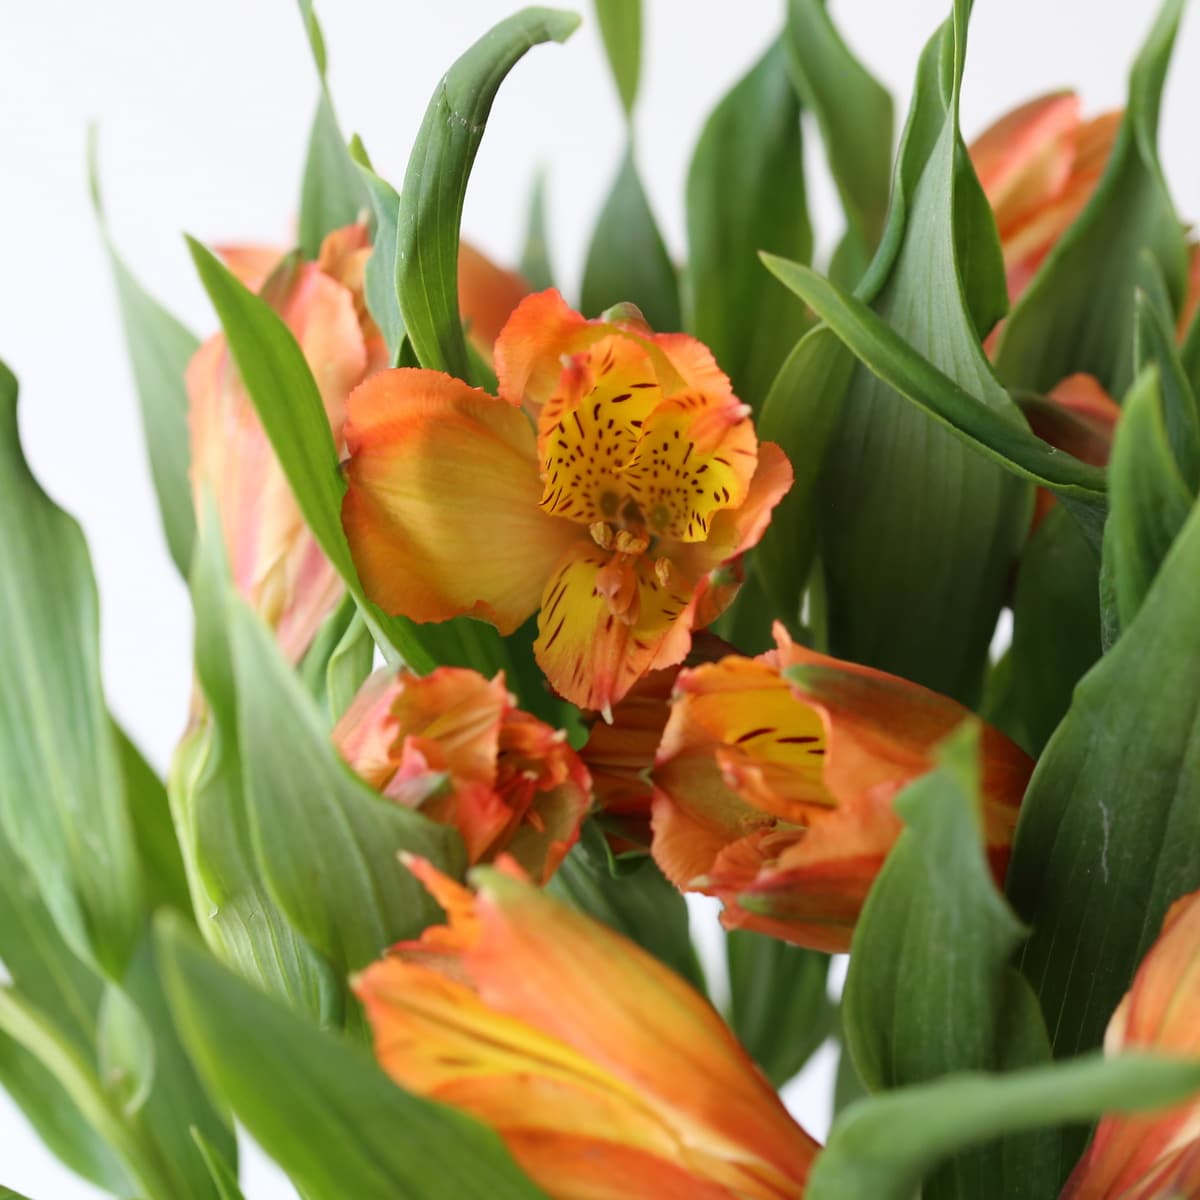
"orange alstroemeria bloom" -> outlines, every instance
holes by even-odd
[[[800,1196],[818,1146],[789,1116],[778,1097],[710,1005],[675,973],[613,931],[553,900],[503,867],[478,869],[475,895],[417,859],[408,862],[447,913],[449,925],[428,929],[418,942],[403,943],[358,978],[355,986],[373,1029],[376,1055],[384,1070],[405,1088],[463,1110],[497,1130],[522,1169],[554,1200],[793,1200]]]
[[[349,397],[344,524],[365,589],[384,609],[424,623],[467,614],[487,620],[507,635],[540,608],[535,656],[554,688],[581,707],[606,711],[644,674],[683,661],[695,630],[714,620],[736,594],[735,560],[762,537],[772,509],[792,482],[790,463],[774,444],[759,444],[748,412],[705,347],[685,334],[652,334],[634,313],[609,320],[584,320],[552,290],[526,297],[502,331],[494,352],[501,399],[433,370],[401,369],[379,373]]]
[[[1089,1146],[1062,1193],[1062,1200],[1196,1200],[1200,1195],[1200,1101],[1194,1100],[1158,1112],[1110,1116],[1102,1119]],[[1145,956],[1130,989],[1117,1008],[1107,1030],[1104,1049],[1108,1055],[1131,1051],[1200,1057],[1200,891],[1176,901],[1167,914],[1161,934]]]
[[[469,340],[487,362],[492,363],[494,345],[505,324],[520,302],[532,290],[526,280],[517,273],[498,266],[468,243],[460,242],[457,270],[457,284],[460,316],[464,322]]]
[[[846,951],[867,892],[902,828],[891,804],[900,789],[934,767],[934,748],[971,714],[955,701],[897,677],[796,646],[776,624],[777,649],[753,659],[736,656],[681,672],[653,775],[653,855],[666,876],[682,889],[703,891],[723,900],[725,925],[756,930],[832,953]],[[998,880],[1003,878],[1019,804],[1034,763],[1004,735],[985,725],[982,737],[983,816],[988,854]]]
[[[443,667],[424,677],[384,669],[368,679],[334,730],[333,739],[343,757],[368,783],[396,802],[418,810],[435,821],[455,827],[463,838],[469,863],[489,862],[506,851],[540,884],[548,880],[578,838],[580,824],[589,807],[591,790],[588,773],[562,733],[517,708],[500,675],[490,681],[470,669]]]
[[[307,650],[321,623],[342,598],[343,584],[309,530],[239,376],[222,333],[201,345],[187,367],[193,486],[200,513],[205,489],[214,496],[235,585],[274,630],[287,659],[296,663]],[[364,304],[362,286],[363,267],[370,252],[365,226],[355,225],[332,232],[326,238],[317,261],[286,267],[273,249],[232,247],[221,251],[233,271],[251,288],[261,289],[299,342],[318,385],[335,439],[340,444],[347,395],[373,371],[386,364],[386,347]]]
[[[986,130],[969,148],[971,160],[995,215],[1003,252],[1010,301],[1015,302],[1051,249],[1091,199],[1108,161],[1122,114],[1112,111],[1085,122],[1081,120],[1079,96],[1065,91],[1037,98],[1011,111]]]

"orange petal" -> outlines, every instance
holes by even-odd
[[[969,153],[981,184],[994,211],[1001,234],[1058,193],[1068,178],[1075,156],[1075,137],[1080,125],[1080,100],[1075,94],[1066,92],[1047,95],[1029,102],[1003,116],[972,143]]]
[[[629,1145],[587,1137],[514,1129],[504,1138],[516,1161],[548,1195],[573,1200],[739,1200],[752,1195],[781,1195],[732,1190],[699,1177],[692,1171]]]
[[[494,343],[516,307],[530,291],[528,283],[518,274],[498,266],[468,243],[460,241],[457,275],[460,316],[466,324],[469,339],[487,361],[492,362]]]
[[[1200,243],[1192,243],[1189,248],[1189,270],[1186,293],[1180,312],[1177,327],[1177,337],[1182,341],[1200,308]]]
[[[190,361],[186,374],[192,454],[191,475],[198,513],[204,511],[204,492],[211,492],[216,504],[233,580],[239,591],[275,631],[281,650],[290,662],[299,662],[323,620],[340,601],[345,587],[310,533],[233,363],[223,334],[205,341]]]
[[[212,248],[238,280],[251,291],[257,292],[279,264],[284,255],[284,251],[276,247],[232,245],[217,245]]]
[[[482,617],[509,634],[536,609],[543,584],[567,546],[579,536],[579,528],[541,513],[532,428],[521,412],[478,390],[433,370],[397,369],[376,374],[350,396],[346,437],[349,453],[343,522],[366,592],[386,610],[419,621],[436,621],[463,614]]]
[[[1200,1181],[1200,1102],[1193,1100],[1155,1113],[1108,1116],[1101,1120],[1092,1141],[1063,1191],[1063,1200],[1149,1200],[1169,1196],[1193,1196]],[[1200,895],[1197,891],[1177,901],[1168,912],[1160,936],[1147,953],[1130,988],[1110,1022],[1104,1045],[1107,1055],[1136,1050],[1179,1056],[1200,1056]]]
[[[563,906],[536,889],[492,871],[482,871],[478,906],[483,932],[478,946],[467,955],[467,965],[483,1000],[497,1010],[516,1016],[565,1044],[651,1102],[688,1145],[753,1165],[762,1187],[745,1195],[792,1195],[805,1176],[817,1146],[792,1120],[719,1016],[674,972],[608,929]],[[774,1176],[778,1192],[762,1186]]]
[[[745,864],[733,864],[724,857],[718,859],[711,873],[708,889],[726,902],[723,920],[728,926],[748,928],[829,953],[849,952],[854,928],[868,893],[903,827],[892,808],[893,789],[883,789],[873,794],[853,797],[810,825],[802,836],[791,837],[780,847],[770,848],[754,878],[747,881]]]
[[[972,715],[955,701],[902,678],[859,665],[834,659],[793,643],[781,625],[775,626],[778,649],[763,657],[783,671],[795,696],[822,712],[830,736],[824,777],[827,788],[839,798],[866,793],[882,785],[897,788],[931,768],[935,746]],[[989,846],[1011,834],[1017,811],[1034,764],[1018,746],[993,727],[984,724],[981,739],[981,781]]]
[[[690,647],[695,595],[690,584],[668,571],[666,583],[659,579],[656,568],[644,555],[632,559],[603,550],[589,543],[579,542],[570,548],[548,583],[538,621],[538,637],[534,645],[536,659],[554,689],[580,707],[608,712],[645,673],[682,661]],[[619,616],[614,610],[614,603],[625,608]],[[621,585],[619,597],[612,589]]]
[[[549,289],[525,297],[514,311],[495,341],[494,362],[501,397],[514,406],[523,406],[532,414],[536,414],[558,386],[563,367],[562,359],[586,349],[590,344],[611,332],[607,326],[590,322],[569,307],[556,289]]]
[[[756,468],[743,503],[737,509],[722,509],[713,516],[706,541],[688,544],[672,552],[673,559],[687,575],[698,577],[729,563],[759,543],[770,522],[773,510],[792,486],[794,476],[791,465],[781,448],[773,443],[761,442],[758,447]],[[735,587],[722,603],[697,617],[697,626],[709,625],[733,598]]]

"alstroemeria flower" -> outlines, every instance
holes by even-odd
[[[777,446],[758,442],[749,414],[705,347],[686,335],[652,334],[634,314],[588,322],[551,290],[525,298],[501,333],[495,356],[501,399],[433,370],[401,369],[379,373],[348,398],[346,482],[343,521],[364,587],[384,609],[424,623],[469,613],[509,634],[540,608],[535,656],[555,690],[581,707],[606,711],[644,674],[682,661],[697,630],[715,619],[736,593],[735,560],[762,537],[772,509],[791,483],[791,467]]]
[[[1062,1193],[1062,1200],[1186,1200],[1200,1196],[1200,1101],[1193,1100],[1158,1112],[1103,1117],[1089,1146]],[[1200,891],[1178,900],[1169,910],[1160,935],[1143,960],[1130,989],[1114,1013],[1105,1037],[1105,1053],[1115,1055],[1128,1050],[1180,1056],[1200,1056]]]
[[[205,488],[214,496],[235,585],[275,631],[282,650],[292,663],[303,657],[320,625],[341,599],[344,586],[308,529],[230,355],[224,334],[218,334],[200,346],[187,368],[193,485],[199,511]],[[287,268],[273,250],[248,247],[224,249],[223,255],[243,281],[264,293],[298,340],[317,382],[336,442],[340,442],[347,394],[374,370],[386,364],[386,347],[362,300],[362,269],[370,250],[365,226],[355,225],[329,233],[317,261]]]
[[[651,842],[650,817],[654,786],[650,776],[671,709],[671,699],[680,668],[674,667],[649,673],[636,683],[614,708],[610,721],[594,720],[580,755],[591,776],[595,803],[604,814],[610,842],[616,850],[648,849]],[[697,635],[684,665],[695,666],[737,653],[730,644],[706,631]]]
[[[1003,252],[1010,301],[1014,302],[1030,281],[1045,257],[1090,200],[1108,162],[1122,114],[1110,111],[1087,122],[1081,120],[1079,97],[1064,91],[1037,98],[1006,114],[975,140],[969,148],[970,157],[995,215]]]
[[[437,821],[455,827],[463,838],[469,863],[489,862],[505,850],[540,884],[549,879],[577,839],[590,799],[589,775],[563,734],[516,707],[501,675],[491,680],[470,669],[443,667],[424,677],[384,669],[368,679],[332,734],[342,756],[370,784],[385,795]]]
[[[654,770],[653,855],[666,876],[682,889],[703,891],[723,900],[725,925],[756,930],[831,953],[847,950],[864,898],[902,828],[891,803],[901,788],[933,768],[935,746],[972,714],[955,701],[895,676],[796,646],[777,623],[777,649],[753,659],[736,656],[680,672],[671,711]],[[1034,763],[1004,735],[985,725],[981,742],[986,846],[997,879],[1003,879],[1019,804]]]
[[[797,1200],[818,1146],[789,1116],[778,1097],[710,1005],[676,974],[629,941],[500,868],[479,869],[475,895],[419,860],[408,863],[445,910],[450,924],[428,929],[418,942],[403,943],[356,979],[356,991],[366,1008],[380,1065],[404,1088],[461,1109],[497,1130],[519,1165],[554,1200]]]
[[[1084,373],[1077,373],[1066,378],[1052,389],[1047,397],[1021,401],[1022,410],[1035,434],[1052,445],[1091,465],[1107,466],[1121,409],[1094,377]],[[1056,504],[1056,498],[1049,489],[1039,488],[1036,493],[1034,514],[1031,529],[1036,529]]]
[[[460,317],[465,322],[468,339],[488,363],[492,362],[494,345],[505,324],[520,302],[532,290],[526,280],[517,273],[500,267],[464,240],[460,243],[457,269],[457,285]]]

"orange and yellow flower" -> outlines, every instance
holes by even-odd
[[[702,891],[722,899],[726,926],[752,929],[825,951],[847,951],[865,896],[902,828],[891,802],[904,786],[933,768],[935,746],[971,715],[955,701],[887,673],[828,657],[794,644],[779,624],[775,627],[777,649],[752,659],[735,656],[680,672],[653,776],[653,855],[666,876],[682,889]],[[982,784],[987,852],[998,880],[1003,879],[1019,804],[1034,763],[1000,732],[985,726],[982,737]]]
[[[736,559],[762,537],[772,509],[791,484],[791,468],[778,446],[759,444],[749,414],[704,346],[683,334],[652,334],[634,310],[586,321],[551,290],[524,299],[494,347],[500,399],[434,370],[398,369],[377,374],[348,398],[345,528],[365,589],[385,609],[424,623],[465,614],[485,619],[507,635],[540,609],[535,654],[551,685],[580,707],[608,712],[639,677],[683,661],[694,631],[713,621],[736,594]]]
[[[334,730],[333,739],[343,757],[369,784],[390,798],[460,832],[470,863],[491,862],[500,852],[508,852],[540,884],[549,879],[579,836],[579,826],[590,804],[590,776],[562,733],[517,708],[500,675],[490,681],[470,669],[442,667],[425,677],[383,670],[370,677]]]
[[[1010,301],[1015,302],[1054,245],[1082,211],[1096,189],[1108,161],[1122,116],[1121,112],[1110,112],[1084,122],[1081,118],[1079,96],[1067,91],[1037,98],[1006,114],[975,140],[969,148],[970,157],[995,215],[1003,252]]]
[[[207,489],[214,497],[235,585],[275,631],[284,654],[294,663],[304,655],[319,627],[343,596],[343,584],[307,527],[231,357],[224,334],[211,337],[197,350],[187,369],[193,484],[198,511],[203,511],[202,493]],[[332,232],[325,240],[318,261],[288,266],[274,249],[233,246],[221,251],[232,269],[250,288],[261,289],[299,342],[319,388],[335,439],[340,444],[347,394],[375,370],[386,364],[386,347],[364,304],[362,286],[363,267],[370,252],[365,226],[355,225]]]
[[[478,869],[475,895],[417,859],[408,862],[447,913],[449,925],[430,928],[418,942],[403,943],[358,978],[355,985],[373,1030],[376,1055],[383,1068],[405,1088],[463,1110],[496,1129],[523,1170],[554,1200],[797,1200],[818,1146],[795,1122],[715,1011],[675,973],[620,936],[529,885],[506,867]]]
[[[1184,1200],[1200,1196],[1200,1101],[1191,1100],[1163,1111],[1142,1114],[1114,1115],[1102,1119],[1089,1146],[1062,1193],[1062,1200]],[[1130,989],[1114,1013],[1104,1041],[1107,1055],[1136,1050],[1179,1056],[1200,1056],[1200,891],[1176,901],[1168,913],[1161,934],[1145,956]]]

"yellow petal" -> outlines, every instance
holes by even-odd
[[[350,395],[346,437],[349,453],[343,523],[366,591],[384,610],[420,621],[438,621],[462,614],[479,616],[509,634],[536,609],[544,584],[566,547],[581,534],[577,526],[546,516],[538,507],[540,492],[531,425],[520,410],[439,372],[398,368],[377,374]]]

